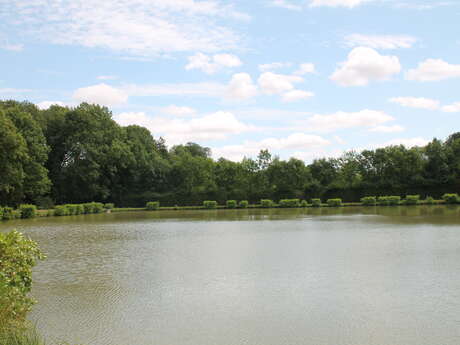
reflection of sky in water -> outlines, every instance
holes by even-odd
[[[457,345],[460,334],[460,269],[460,245],[459,208],[439,206],[344,208],[338,209],[252,210],[131,213],[40,219],[2,223],[1,229],[16,228],[31,235],[47,253],[48,259],[36,268],[34,294],[40,302],[33,311],[33,319],[50,338],[92,345],[135,345],[296,344],[354,344]]]

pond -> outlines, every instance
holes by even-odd
[[[39,300],[30,317],[49,340],[90,345],[298,345],[458,345],[460,338],[460,208],[444,206],[416,206],[412,207],[395,207],[247,210],[132,212],[2,222],[0,231],[16,228],[37,240],[49,258],[35,268],[33,295]]]

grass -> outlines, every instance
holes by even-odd
[[[43,338],[39,335],[35,328],[30,328],[24,331],[0,331],[0,345],[45,345]]]

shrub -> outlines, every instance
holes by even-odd
[[[104,210],[104,204],[98,202],[94,202],[92,203],[93,205],[93,213],[102,213]]]
[[[0,334],[13,329],[17,329],[25,324],[26,315],[35,301],[27,296],[31,289],[32,285],[32,267],[36,265],[37,260],[44,259],[44,255],[40,251],[35,242],[25,237],[20,233],[16,231],[6,233],[0,233],[0,327]]]
[[[208,201],[203,201],[203,205],[205,209],[216,209],[217,207],[217,201],[212,201],[206,200]]]
[[[377,201],[376,197],[374,196],[369,196],[361,198],[361,201],[362,205],[367,206],[372,206],[376,205]]]
[[[4,208],[0,207],[0,220],[3,219],[3,209]]]
[[[146,206],[146,210],[150,211],[157,210],[158,210],[160,206],[160,202],[158,201],[154,201],[150,202],[147,202]]]
[[[454,193],[450,194],[444,194],[442,198],[448,204],[455,204],[459,202],[460,201],[459,198],[458,194]]]
[[[36,216],[36,212],[37,208],[35,205],[29,204],[23,204],[19,206],[20,216],[22,219],[33,218]]]
[[[68,208],[64,205],[57,205],[59,206],[55,206],[54,213],[55,216],[65,216],[69,214]]]
[[[261,207],[265,208],[269,208],[273,206],[273,201],[269,199],[263,199],[260,201]]]
[[[399,205],[401,200],[400,196],[382,196],[378,197],[378,204],[382,206],[392,206]]]
[[[312,198],[314,199],[311,199],[312,206],[315,207],[321,207],[321,199],[317,198]]]
[[[435,201],[433,197],[429,196],[428,195],[424,201],[425,204],[431,205],[435,204]]]
[[[76,207],[76,214],[78,215],[86,213],[84,211],[84,205],[80,204],[77,204]]]
[[[227,200],[226,204],[227,208],[228,208],[232,209],[237,207],[237,201],[235,200]]]
[[[295,208],[300,206],[300,200],[298,199],[283,199],[279,201],[279,206],[285,208]]]
[[[4,207],[3,210],[2,215],[2,219],[5,220],[10,220],[15,218],[13,217],[15,217],[13,212],[13,208],[9,207]]]
[[[302,200],[300,203],[300,207],[304,208],[308,207],[308,202],[306,200]]]
[[[249,204],[250,203],[246,200],[241,200],[239,203],[239,207],[242,208],[247,208]]]
[[[336,199],[328,199],[327,202],[328,206],[331,207],[338,207],[342,206],[342,199],[338,198],[334,198]]]
[[[104,203],[104,208],[108,210],[112,210],[115,206],[114,203],[106,203],[105,205]]]
[[[83,204],[84,210],[84,214],[89,214],[94,213],[94,204],[92,203],[85,203]]]
[[[66,204],[65,206],[67,210],[67,215],[75,215],[77,214],[78,206],[74,204]]]
[[[415,205],[419,204],[420,200],[420,195],[406,195],[406,197],[404,201],[405,205]]]

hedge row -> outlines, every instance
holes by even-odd
[[[72,215],[89,214],[102,213],[106,209],[107,209],[103,203],[95,202],[79,204],[71,204],[61,205],[55,206],[54,211],[54,216],[63,216]],[[112,205],[114,204],[111,204],[108,206]]]

